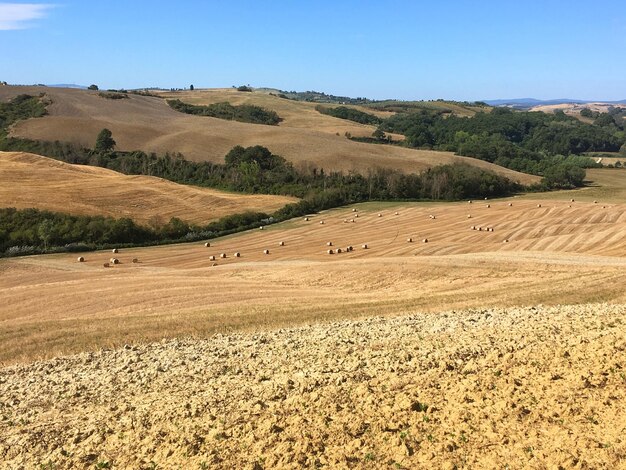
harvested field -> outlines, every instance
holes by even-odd
[[[38,94],[44,92],[53,102],[48,108],[49,116],[19,122],[12,128],[12,134],[21,137],[53,141],[59,138],[91,148],[100,130],[105,127],[111,130],[120,150],[132,150],[141,149],[147,152],[181,152],[190,160],[223,163],[225,155],[235,146],[263,145],[303,169],[315,167],[326,170],[359,171],[365,172],[376,167],[391,168],[406,172],[419,172],[436,165],[457,162],[463,162],[499,173],[524,184],[540,181],[538,177],[524,174],[473,158],[456,156],[449,152],[415,150],[393,146],[360,143],[345,139],[345,131],[355,135],[370,135],[375,128],[319,114],[310,103],[293,102],[259,93],[259,99],[272,100],[266,105],[270,110],[284,106],[297,108],[285,113],[285,121],[278,126],[270,126],[237,122],[180,113],[170,108],[163,99],[145,96],[129,95],[129,99],[109,100],[99,97],[97,92],[72,89],[10,86],[0,88],[0,100],[6,100],[21,93]],[[250,95],[221,89],[222,102],[231,99],[231,94]],[[209,92],[199,91],[199,98]]]
[[[8,469],[39,467],[50,463],[56,468],[605,468],[623,468],[626,464],[626,305],[591,305],[494,309],[487,308],[333,323],[286,330],[240,335],[216,336],[206,340],[179,340],[79,355],[0,370],[0,458]]]
[[[127,217],[141,224],[154,223],[167,223],[171,217],[177,217],[191,223],[204,224],[227,215],[248,211],[271,212],[297,199],[288,197],[263,195],[245,195],[178,184],[155,177],[125,175],[111,170],[83,165],[72,165],[48,158],[26,153],[0,152],[0,207],[33,208],[62,212],[77,215],[100,215],[118,218]]]
[[[102,265],[110,259],[110,252],[85,253],[85,262],[78,263],[74,254],[36,256],[0,261],[0,285],[4,301],[0,319],[0,362],[25,361],[127,343],[186,335],[204,335],[238,329],[288,325],[328,319],[470,307],[594,302],[599,301],[626,302],[626,242],[626,204],[608,204],[605,209],[594,203],[540,200],[542,207],[537,209],[537,201],[518,197],[510,207],[507,200],[492,200],[489,208],[482,204],[361,204],[356,223],[343,223],[353,212],[348,207],[301,219],[211,241],[210,248],[201,243],[119,250],[120,264],[105,270]],[[330,257],[326,254],[329,239],[336,248],[358,247]],[[471,230],[471,226],[493,227],[494,232]],[[428,243],[405,243],[408,236]],[[471,223],[466,217],[471,208]]]

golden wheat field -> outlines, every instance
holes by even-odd
[[[285,120],[278,126],[258,125],[183,114],[169,108],[164,99],[130,94],[128,99],[112,100],[100,97],[97,92],[57,88],[11,86],[0,88],[0,101],[22,93],[36,94],[43,93],[53,102],[48,108],[49,116],[19,122],[11,129],[14,136],[52,141],[59,140],[92,147],[99,131],[105,127],[111,130],[120,150],[143,150],[149,152],[182,152],[189,160],[221,162],[232,147],[239,145],[247,146],[262,145],[303,169],[316,167],[327,170],[356,171],[366,172],[373,168],[391,168],[407,172],[418,172],[436,165],[457,162],[463,162],[494,171],[524,184],[538,182],[537,177],[517,172],[477,159],[456,156],[451,153],[361,143],[348,140],[343,134],[348,131],[353,135],[370,135],[375,128],[319,114],[311,103],[293,102],[261,93],[258,99],[270,109],[284,110]],[[223,90],[214,93],[198,91],[200,98],[208,93],[215,99],[236,101],[231,94],[250,94]]]
[[[297,199],[283,196],[257,195],[245,195],[178,184],[155,177],[125,175],[111,170],[83,165],[75,165],[28,153],[0,152],[0,207],[35,208],[78,215],[102,215],[118,218],[127,217],[143,224],[166,224],[173,216],[191,223],[204,224],[230,214],[243,212],[247,210],[272,212]]]
[[[112,255],[108,252],[86,253],[84,263],[76,263],[76,255],[64,254],[20,258],[1,261],[3,299],[0,361],[21,361],[136,341],[286,324],[297,324],[329,318],[355,317],[382,312],[389,314],[422,309],[431,311],[482,305],[526,305],[536,303],[576,303],[590,300],[615,301],[626,299],[623,287],[626,259],[626,204],[606,199],[597,203],[586,200],[600,189],[578,190],[573,203],[568,192],[559,200],[537,196],[457,203],[371,203],[328,211],[320,214],[210,241],[210,248],[201,243],[127,249],[116,255],[122,263],[108,269],[102,266]],[[603,177],[614,178],[617,173],[604,170]]]

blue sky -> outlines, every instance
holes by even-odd
[[[316,90],[339,95],[410,99],[451,99],[468,100],[531,97],[611,100],[626,99],[626,0],[530,0],[348,1],[248,0],[226,1],[84,1],[32,2],[0,2],[0,79],[13,83],[57,83],[98,84],[101,88],[172,87],[225,87],[242,84],[274,87],[289,90]]]

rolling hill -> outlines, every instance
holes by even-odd
[[[158,178],[146,176],[128,176],[103,168],[69,164],[33,154],[0,151],[0,207],[34,208],[79,215],[100,215],[118,218],[127,217],[141,224],[156,222],[167,223],[171,217],[177,217],[189,223],[206,224],[227,215],[247,211],[271,212],[297,199],[283,196],[235,194],[221,191],[178,184]]]
[[[291,161],[299,168],[315,167],[334,170],[367,172],[370,168],[381,167],[393,168],[406,172],[418,172],[436,165],[457,162],[463,162],[499,173],[524,184],[537,182],[540,178],[509,170],[474,158],[456,156],[451,153],[360,143],[345,139],[344,134],[348,132],[355,136],[366,136],[371,134],[374,128],[321,114],[314,110],[316,104],[286,100],[264,93],[251,93],[228,90],[202,90],[177,94],[163,93],[164,97],[177,97],[198,104],[226,101],[236,104],[244,102],[264,106],[277,112],[285,120],[277,126],[258,125],[183,114],[171,109],[163,99],[149,96],[129,95],[129,99],[111,100],[100,97],[98,93],[83,90],[37,87],[1,87],[0,100],[7,100],[20,93],[38,94],[43,92],[52,100],[47,117],[18,122],[12,129],[12,135],[35,139],[68,141],[91,147],[99,131],[105,127],[111,129],[120,150],[143,150],[149,152],[182,152],[189,160],[223,162],[224,155],[235,145],[249,146],[262,145]]]

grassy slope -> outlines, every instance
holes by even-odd
[[[159,220],[164,223],[174,216],[191,223],[204,224],[230,214],[251,210],[271,212],[297,199],[279,196],[234,194],[216,190],[176,184],[159,178],[143,176],[129,176],[105,169],[64,163],[48,158],[26,153],[0,152],[0,207],[35,208],[80,215],[102,215],[116,217],[128,217],[140,223]]]
[[[129,95],[129,100],[109,100],[99,97],[97,93],[82,90],[28,87],[2,87],[0,91],[0,99],[7,99],[19,93],[35,94],[44,91],[53,100],[47,117],[19,122],[13,130],[14,135],[47,140],[63,139],[91,147],[99,131],[104,127],[111,129],[120,149],[125,150],[139,149],[158,152],[173,151],[182,152],[189,160],[222,162],[225,154],[235,145],[263,145],[302,168],[314,166],[326,169],[367,172],[372,167],[389,167],[408,172],[418,172],[435,165],[456,162],[465,162],[498,172],[523,183],[536,182],[539,178],[505,169],[501,167],[471,158],[455,156],[448,152],[423,151],[390,146],[366,144],[349,141],[344,136],[345,131],[355,135],[370,135],[374,128],[319,114],[314,108],[314,104],[286,100],[261,93],[248,93],[229,90],[201,90],[170,95],[198,104],[220,101],[229,101],[235,104],[246,102],[262,105],[274,110],[285,120],[278,126],[256,125],[183,114],[170,109],[164,101],[158,98]]]

